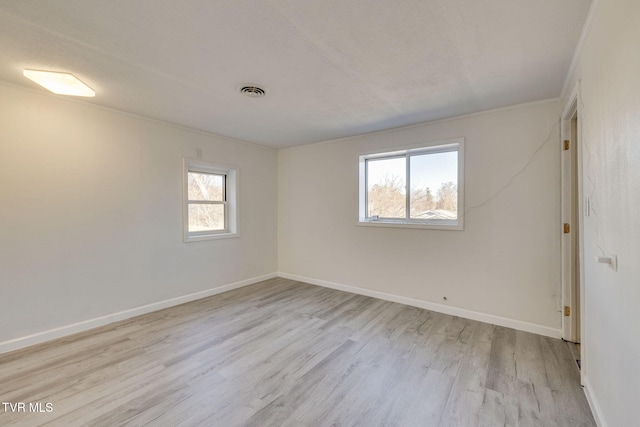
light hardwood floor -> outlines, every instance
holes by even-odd
[[[0,401],[43,404],[51,403],[53,412],[29,413],[6,412],[0,405],[0,425],[108,426],[123,425],[194,426],[595,426],[579,381],[578,371],[565,342],[554,339],[384,301],[279,278],[0,356]]]

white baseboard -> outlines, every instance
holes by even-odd
[[[412,298],[395,295],[353,286],[335,283],[327,281],[281,272],[277,275],[280,277],[325,287],[371,297],[426,309],[441,313],[511,328],[554,338],[562,338],[562,330],[541,325],[470,310],[445,305]]]
[[[363,295],[461,317],[551,337],[556,338],[561,338],[561,330],[535,324],[430,302],[342,284],[281,272],[259,276],[210,289],[118,312],[14,339],[0,342],[0,354],[66,336],[137,316],[192,301],[221,293],[253,284],[276,277],[280,277],[352,293]]]
[[[277,273],[273,273],[259,276],[198,292],[165,300],[87,320],[64,326],[22,337],[2,342],[0,342],[0,354],[58,338],[137,316],[214,295],[232,290],[257,283],[261,281],[277,277]]]
[[[583,376],[582,380],[583,384],[583,389],[592,412],[594,418],[598,427],[608,427],[602,414],[601,408],[593,392],[593,389],[590,384],[589,380],[587,376]]]

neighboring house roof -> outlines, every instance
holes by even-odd
[[[436,209],[434,210],[429,210],[416,214],[412,214],[412,218],[427,219],[457,219],[457,211],[452,211],[440,209]]]

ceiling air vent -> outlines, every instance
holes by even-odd
[[[240,90],[241,93],[247,96],[257,98],[265,96],[266,92],[265,90],[257,86],[243,86]]]

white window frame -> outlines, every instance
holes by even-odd
[[[429,229],[448,230],[464,230],[464,138],[455,138],[446,140],[396,148],[363,153],[359,154],[358,203],[358,225],[366,226]],[[457,189],[458,193],[457,208],[457,220],[421,219],[413,219],[409,217],[410,177],[409,157],[416,155],[458,151],[458,178]],[[377,219],[367,217],[367,160],[374,159],[394,158],[403,157],[407,158],[406,179],[407,217],[403,219],[397,219],[381,218]]]
[[[183,240],[185,243],[218,239],[235,237],[239,236],[238,227],[238,208],[237,204],[238,196],[238,169],[234,167],[214,164],[198,159],[189,159],[185,158],[183,161]],[[223,175],[225,186],[224,190],[225,196],[224,201],[206,202],[204,203],[219,204],[223,204],[225,208],[225,226],[224,230],[207,231],[189,231],[189,214],[188,210],[190,202],[188,198],[188,175],[190,172]],[[197,201],[197,203],[202,203],[202,201]]]

